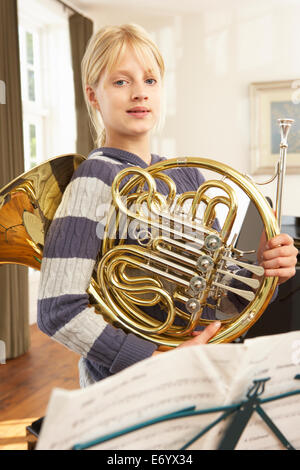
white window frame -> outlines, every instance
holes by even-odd
[[[43,38],[43,32],[39,25],[27,17],[22,17],[19,28],[20,58],[21,75],[22,91],[23,121],[24,155],[24,161],[25,171],[30,169],[31,156],[30,153],[29,128],[30,124],[36,125],[36,159],[35,163],[38,164],[45,160],[46,149],[45,146],[45,137],[46,118],[48,114],[48,110],[44,105],[44,90],[42,72],[41,58],[43,55],[43,51],[41,47]],[[30,66],[27,62],[26,45],[26,32],[32,34],[33,38],[34,66]],[[35,101],[29,100],[28,91],[28,69],[34,70],[35,84]]]
[[[29,137],[29,122],[37,125],[37,164],[61,154],[70,153],[76,153],[76,118],[73,76],[68,27],[68,12],[57,2],[50,0],[20,0],[18,4],[18,13],[20,37],[21,75],[24,130],[25,169],[29,167],[30,156]],[[36,62],[36,102],[27,100],[27,75],[25,41],[25,31],[32,33],[34,37],[34,55]]]

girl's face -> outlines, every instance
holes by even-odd
[[[150,70],[139,61],[133,49],[127,46],[121,58],[112,71],[108,73],[105,71],[101,75],[97,86],[94,92],[95,106],[100,111],[106,132],[106,137],[108,142],[121,141],[127,138],[132,140],[132,137],[148,137],[159,117],[160,112],[161,90],[162,88],[160,74],[158,66],[155,70]]]

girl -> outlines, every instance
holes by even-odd
[[[89,307],[87,291],[102,241],[97,235],[99,224],[105,224],[105,213],[100,217],[97,208],[111,202],[111,184],[119,171],[131,165],[145,167],[164,159],[150,153],[150,138],[151,132],[160,119],[164,65],[162,57],[155,44],[141,27],[134,25],[104,27],[90,39],[82,64],[82,76],[87,106],[96,134],[97,147],[79,167],[66,190],[47,235],[42,263],[38,305],[38,324],[41,330],[74,351],[80,354],[80,385],[84,386],[102,379],[154,354],[159,353],[155,344],[107,324],[101,315],[95,314],[93,307]],[[281,235],[268,242],[268,247],[261,247],[260,254],[266,275],[277,276],[283,281],[294,275],[297,251],[293,246],[293,241],[286,235]],[[197,189],[204,180],[200,173],[192,168],[182,169],[172,171],[178,193]],[[206,343],[217,332],[220,324],[216,321],[202,331],[193,333],[193,337],[180,347]],[[159,317],[160,311],[152,312]]]

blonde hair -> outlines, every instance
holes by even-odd
[[[139,59],[144,64],[150,64],[159,68],[161,79],[163,79],[165,67],[163,59],[156,45],[148,34],[141,26],[133,24],[126,24],[119,26],[107,26],[101,29],[91,37],[87,47],[81,64],[82,70],[82,82],[85,100],[93,128],[94,139],[97,146],[103,146],[105,141],[105,131],[102,119],[99,111],[94,108],[89,101],[85,89],[88,84],[93,88],[97,86],[100,76],[104,69],[110,72],[114,68],[126,46],[131,46]]]

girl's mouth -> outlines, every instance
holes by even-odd
[[[145,117],[148,113],[149,115],[150,110],[148,108],[142,107],[135,107],[128,110],[127,113],[135,117]]]

